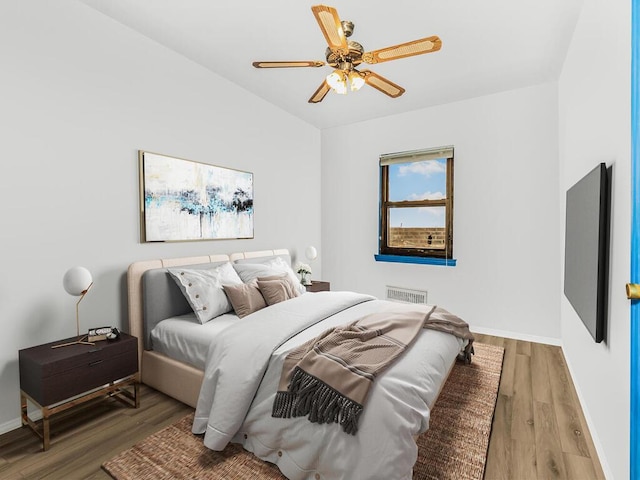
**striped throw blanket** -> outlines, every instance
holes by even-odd
[[[309,421],[316,423],[339,423],[345,432],[353,435],[357,433],[359,419],[373,380],[407,350],[423,327],[452,334],[469,341],[460,357],[468,363],[471,359],[473,337],[466,322],[443,309],[433,306],[427,311],[386,311],[368,315],[348,325],[329,329],[319,336],[301,345],[289,353],[285,360],[271,416],[278,418],[308,416]]]

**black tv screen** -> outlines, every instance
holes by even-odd
[[[597,343],[601,342],[605,337],[607,310],[609,243],[609,232],[610,188],[609,173],[605,164],[601,163],[567,191],[566,198],[565,260],[564,273],[564,293],[589,332]]]

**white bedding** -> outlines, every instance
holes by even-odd
[[[360,420],[358,433],[354,436],[346,434],[338,424],[320,425],[309,422],[306,417],[283,419],[271,417],[271,411],[284,358],[289,350],[332,326],[349,323],[375,311],[399,309],[415,310],[430,307],[394,303],[377,300],[373,297],[349,292],[322,292],[296,298],[267,308],[245,317],[216,335],[212,343],[193,426],[193,433],[205,433],[204,444],[211,449],[221,450],[231,441],[243,443],[244,447],[261,458],[276,464],[287,477],[293,480],[322,478],[339,480],[378,479],[410,479],[417,454],[414,436],[428,429],[430,409],[463,343],[461,339],[440,332],[425,329],[404,355],[376,379]]]
[[[238,316],[233,313],[223,314],[201,325],[194,312],[183,315],[169,318],[161,321],[151,332],[151,340],[153,350],[172,358],[191,365],[204,371],[209,348],[213,338],[223,330],[239,320]]]

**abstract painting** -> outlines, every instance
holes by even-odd
[[[141,238],[143,242],[163,242],[226,239],[238,239],[253,238],[253,173],[246,172],[139,150],[141,221]]]

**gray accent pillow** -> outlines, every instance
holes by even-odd
[[[247,283],[259,277],[275,276],[283,274],[287,274],[295,286],[296,290],[300,293],[304,293],[306,289],[300,282],[298,278],[289,265],[279,256],[271,257],[263,263],[235,263],[232,265],[244,283]]]
[[[170,268],[168,270],[189,303],[201,324],[232,310],[232,306],[223,289],[223,285],[243,284],[243,282],[229,262],[224,263],[213,269],[204,269]]]

